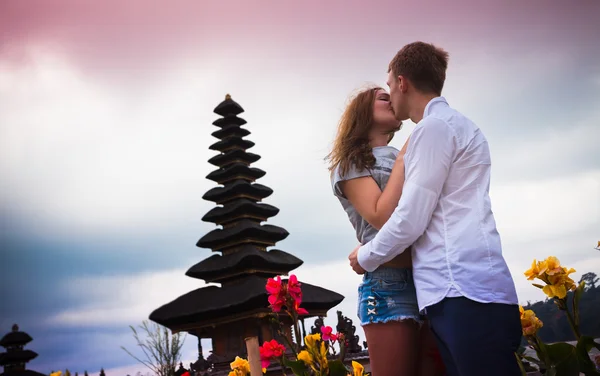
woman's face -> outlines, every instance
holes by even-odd
[[[374,123],[373,126],[379,129],[384,132],[398,130],[400,123],[396,118],[391,105],[390,100],[390,96],[384,89],[380,89],[376,91],[375,101],[373,107],[373,119]]]

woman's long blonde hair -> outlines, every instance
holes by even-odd
[[[357,170],[373,168],[375,160],[369,141],[369,133],[374,122],[373,110],[377,92],[382,88],[375,86],[361,91],[352,99],[346,108],[340,120],[331,152],[327,155],[326,160],[329,160],[329,170],[333,173],[334,169],[339,166],[339,173],[344,176],[353,165]],[[391,131],[388,142],[392,140],[395,131]]]

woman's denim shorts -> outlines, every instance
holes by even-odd
[[[422,317],[420,314],[416,294],[415,286],[413,280],[412,269],[406,268],[381,267],[373,272],[366,272],[363,277],[363,281],[358,288],[358,316],[362,326],[374,323],[386,323],[392,321],[401,321],[410,319],[414,320],[418,323],[422,323]]]

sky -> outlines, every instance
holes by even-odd
[[[300,280],[342,293],[346,299],[331,311],[325,323],[333,325],[338,308],[356,322],[356,289],[361,279],[348,267],[347,256],[356,244],[354,232],[330,187],[325,156],[329,151],[338,121],[350,95],[368,83],[385,85],[388,62],[404,44],[419,40],[437,44],[451,53],[444,94],[451,105],[476,122],[489,140],[493,163],[490,195],[506,259],[515,280],[520,302],[543,300],[543,295],[522,276],[533,260],[553,255],[575,270],[575,280],[586,272],[600,273],[600,253],[593,249],[600,237],[600,96],[599,1],[593,0],[570,2],[547,0],[488,2],[306,1],[149,1],[3,0],[0,11],[0,336],[16,323],[35,339],[27,347],[40,355],[27,366],[44,373],[59,369],[97,374],[102,366],[108,376],[148,372],[119,347],[137,351],[128,326],[140,324],[156,308],[205,283],[185,276],[186,269],[212,254],[194,243],[215,226],[200,220],[214,205],[200,197],[215,184],[204,177],[215,168],[206,161],[212,156],[214,108],[228,93],[247,111],[242,114],[256,146],[250,150],[263,158],[253,165],[268,172],[259,182],[275,190],[265,201],[282,211],[268,222],[286,228],[291,235],[275,247],[304,259],[304,264],[294,272]],[[187,337],[183,355],[185,365],[197,358],[195,337]],[[415,125],[407,121],[391,143],[400,149]],[[206,356],[211,345],[203,340]]]

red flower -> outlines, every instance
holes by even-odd
[[[267,280],[266,289],[269,294],[275,295],[279,295],[281,292],[283,287],[280,275],[275,278],[277,279],[270,278]]]
[[[270,295],[268,299],[269,302],[272,308],[273,312],[280,312],[283,305],[285,305],[285,302],[280,296],[276,295]]]
[[[294,310],[296,311],[298,315],[307,315],[308,313],[309,312],[305,309],[298,306],[300,305],[299,301],[294,301]]]
[[[272,360],[280,358],[284,355],[285,347],[277,342],[276,340],[272,340],[264,342],[263,346],[259,348],[260,353],[261,365],[262,368],[267,368]]]
[[[289,279],[287,283],[287,289],[289,294],[292,299],[299,302],[300,303],[302,299],[302,296],[301,285],[298,281],[296,276],[292,274]]]
[[[274,312],[279,312],[284,304],[285,306],[286,291],[285,287],[282,283],[280,275],[275,279],[269,278],[265,287],[267,292],[270,294],[268,300]]]
[[[337,334],[333,334],[332,329],[330,326],[322,326],[321,329],[321,336],[322,340],[327,341],[333,341],[333,342],[337,341],[338,337],[338,335]]]
[[[300,307],[302,300],[302,296],[301,285],[298,281],[296,276],[292,274],[286,284],[282,283],[280,275],[275,279],[269,278],[265,287],[269,295],[268,300],[273,312],[280,312],[283,306],[286,306],[291,311],[293,310],[299,314],[304,315],[308,314],[308,311]]]

